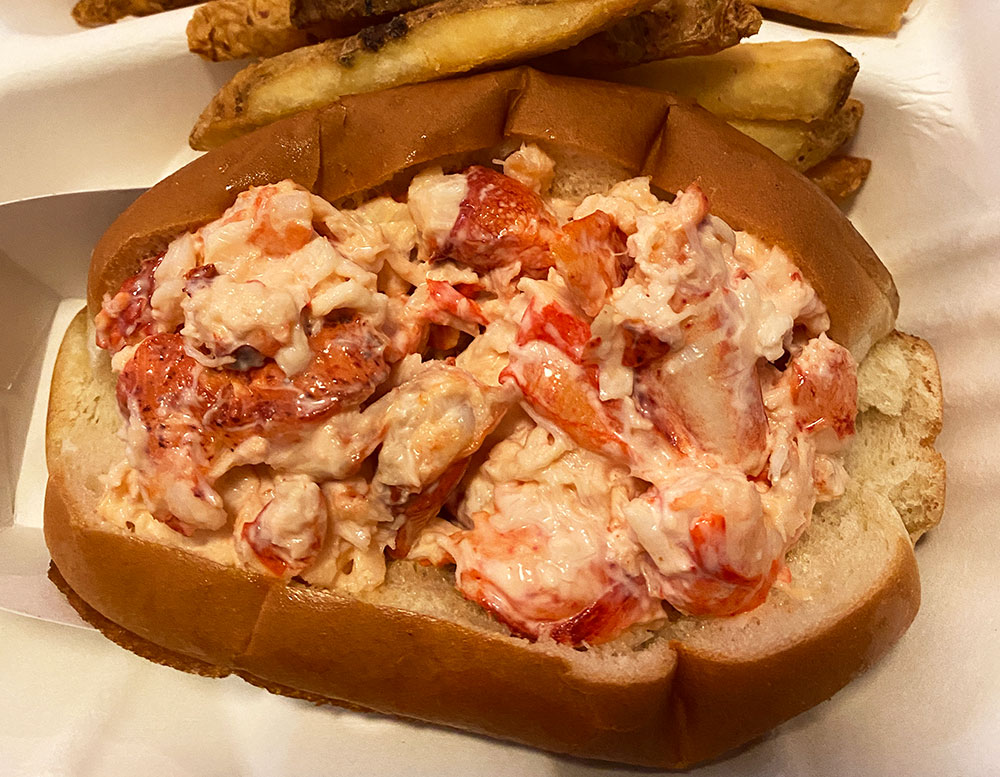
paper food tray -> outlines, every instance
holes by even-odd
[[[852,153],[873,158],[873,171],[849,214],[895,276],[902,300],[899,327],[930,340],[940,359],[946,402],[945,428],[937,444],[949,464],[947,506],[944,522],[917,546],[923,584],[923,606],[910,630],[884,660],[838,695],[741,752],[692,772],[698,775],[879,775],[995,777],[1000,771],[1000,597],[996,592],[1000,542],[995,474],[1000,468],[1000,179],[1000,93],[995,86],[1000,63],[994,44],[1000,25],[1000,8],[916,1],[897,36],[836,35],[767,23],[756,40],[831,37],[860,58],[861,72],[853,92],[867,107]],[[637,772],[564,758],[439,728],[312,706],[267,694],[234,680],[207,680],[156,667],[79,632],[63,644],[99,657],[92,669],[68,672],[27,662],[30,671],[48,671],[69,690],[51,695],[51,714],[73,730],[40,733],[37,751],[26,737],[0,738],[0,774],[82,773],[131,774],[137,763],[155,765],[159,774],[287,775],[324,773],[572,775]],[[9,154],[0,167],[0,200],[99,187],[148,186],[194,156],[184,142],[198,112],[238,65],[206,65],[183,49],[183,31],[190,9],[85,32],[65,22],[68,5],[33,16],[34,2],[16,0],[0,8],[0,107]],[[48,562],[40,530],[45,477],[43,439],[48,376],[63,329],[81,304],[91,247],[104,227],[139,193],[69,194],[43,209],[29,201],[5,211],[0,228],[0,305],[3,469],[0,473],[0,607],[50,621],[80,626],[78,618],[44,577]],[[34,686],[8,666],[0,675],[19,701],[0,720],[9,725]],[[61,710],[75,691],[97,696],[86,720],[71,719]],[[48,626],[36,623],[4,636],[31,651],[30,637]],[[114,723],[123,704],[133,726]],[[76,676],[83,671],[97,674],[91,685]],[[140,687],[142,703],[129,694],[134,680]]]
[[[65,194],[54,198],[28,199],[0,207],[0,308],[5,311],[3,327],[4,358],[0,362],[0,383],[5,389],[2,398],[3,414],[0,418],[5,464],[0,480],[0,608],[69,625],[85,625],[47,579],[48,557],[42,536],[42,513],[47,475],[44,452],[44,433],[49,384],[58,346],[71,319],[85,303],[86,276],[93,245],[113,219],[144,190],[140,189]]]

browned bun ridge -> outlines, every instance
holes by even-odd
[[[57,361],[50,402],[47,443],[50,477],[45,506],[45,534],[54,564],[52,576],[83,616],[120,644],[161,663],[215,677],[235,673],[272,691],[423,720],[569,754],[649,766],[680,767],[720,755],[829,697],[883,654],[908,627],[919,605],[919,582],[912,547],[891,503],[859,479],[846,507],[825,506],[825,539],[806,538],[789,563],[811,593],[801,601],[778,592],[756,611],[735,618],[717,643],[712,619],[673,619],[661,634],[642,646],[585,651],[508,636],[456,593],[444,573],[394,561],[387,588],[406,593],[411,585],[446,600],[446,606],[408,605],[403,595],[353,597],[253,574],[97,525],[92,519],[99,494],[97,471],[117,448],[83,464],[78,452],[113,436],[114,399],[106,363],[92,376],[85,311],[72,324]],[[892,329],[897,301],[891,278],[867,244],[822,192],[777,157],[685,100],[643,89],[547,75],[523,68],[349,97],[334,105],[280,122],[210,152],[155,186],[119,217],[95,248],[88,287],[89,316],[146,257],[164,249],[171,238],[218,217],[247,187],[290,178],[336,204],[358,201],[377,191],[402,191],[415,170],[435,162],[452,170],[474,161],[487,162],[524,141],[537,143],[558,159],[585,158],[612,180],[643,173],[667,193],[697,181],[707,193],[714,214],[787,249],[831,310],[832,335],[860,356]],[[863,543],[875,549],[871,561],[850,556]],[[864,517],[847,520],[856,507]]]
[[[95,248],[88,286],[89,309],[95,314],[103,295],[116,289],[143,259],[165,248],[171,238],[217,218],[244,188],[289,178],[336,204],[407,181],[415,169],[435,162],[448,169],[488,160],[521,141],[536,142],[557,157],[577,153],[601,163],[621,176],[649,175],[657,187],[671,193],[696,181],[708,195],[712,212],[737,229],[749,231],[785,249],[819,293],[832,317],[830,336],[844,344],[860,359],[874,342],[891,331],[899,301],[890,275],[865,241],[831,201],[815,185],[764,148],[685,99],[652,90],[544,74],[527,67],[350,96],[331,106],[291,117],[213,150],[153,187],[118,218]]]
[[[723,754],[834,694],[884,653],[910,625],[919,601],[919,579],[911,551],[900,552],[871,597],[847,616],[776,653],[743,661],[673,643],[648,677],[625,687],[580,675],[555,649],[500,635],[488,635],[418,613],[368,604],[326,591],[287,586],[137,539],[77,526],[53,488],[46,495],[46,539],[54,555],[70,562],[49,572],[81,616],[116,643],[154,662],[212,678],[235,674],[270,691],[307,700],[419,719],[572,755],[649,766],[680,768]],[[145,635],[135,624],[148,624],[151,605],[158,615]]]

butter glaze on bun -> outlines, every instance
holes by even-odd
[[[919,605],[919,581],[910,537],[937,523],[943,506],[944,465],[933,448],[941,417],[940,383],[932,350],[922,341],[892,332],[898,298],[888,272],[843,215],[815,186],[767,151],[687,101],[647,90],[543,75],[525,68],[350,97],[328,108],[295,116],[214,150],[153,187],[115,222],[95,248],[88,287],[89,315],[78,315],[64,340],[53,381],[47,439],[50,474],[44,529],[54,564],[52,575],[81,613],[114,640],[151,659],[214,677],[234,673],[276,692],[411,717],[574,755],[652,766],[680,767],[718,756],[829,697],[888,650],[909,625]],[[94,520],[105,474],[125,457],[108,359],[93,359],[89,326],[104,297],[175,237],[215,219],[248,187],[290,179],[337,205],[362,201],[379,192],[403,192],[414,173],[432,163],[453,170],[502,157],[524,142],[536,143],[557,161],[557,190],[578,195],[639,174],[667,193],[698,182],[717,217],[785,250],[818,292],[831,317],[830,335],[862,359],[858,435],[846,465],[852,478],[842,499],[817,507],[809,530],[787,557],[794,587],[773,590],[763,606],[725,618],[672,617],[654,638],[638,646],[622,639],[583,651],[550,642],[518,639],[456,592],[446,572],[401,561],[391,563],[385,585],[355,598],[229,567],[107,527]],[[912,460],[927,497],[917,505],[901,498],[905,478],[885,466],[891,458]]]

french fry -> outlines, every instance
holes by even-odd
[[[331,0],[212,0],[196,9],[187,30],[189,49],[214,62],[249,57],[268,57],[323,40],[353,34],[371,24],[387,21],[394,12],[401,12],[428,5],[430,0],[356,0],[336,3]],[[533,63],[543,69],[580,75],[587,73],[604,76],[606,70],[659,59],[719,51],[758,31],[761,21],[760,13],[745,0],[659,0],[650,10],[620,22],[564,52],[557,52]]]
[[[115,22],[128,16],[144,16],[188,6],[196,4],[200,0],[78,0],[72,10],[72,16],[77,23],[85,27],[96,27]]]
[[[371,27],[350,38],[333,40],[288,52],[245,68],[220,90],[201,115],[190,136],[191,147],[204,150],[299,111],[335,102],[339,96],[435,79],[487,66],[523,60],[573,45],[622,18],[649,8],[650,0],[521,0],[444,0],[395,18],[387,24]]]
[[[672,92],[691,97],[707,109],[724,118],[813,121],[832,117],[843,105],[848,96],[858,70],[858,61],[841,47],[826,39],[813,39],[797,42],[744,43],[712,55],[666,60],[607,74],[608,79]]]
[[[801,171],[808,170],[830,156],[855,134],[863,112],[863,103],[854,99],[848,99],[843,107],[831,118],[811,122],[758,120],[729,120],[730,125],[759,142]]]
[[[907,10],[911,0],[755,0],[755,4],[761,7],[792,14],[806,19],[880,33],[890,33],[899,29],[903,13]]]
[[[806,171],[806,175],[818,185],[834,202],[841,203],[855,193],[865,181],[871,169],[871,161],[868,159],[850,156],[832,156]]]
[[[623,20],[571,48],[548,55],[533,63],[542,69],[576,75],[591,75],[608,78],[608,69],[626,67],[671,57],[713,53],[737,44],[742,38],[755,34],[759,29],[762,19],[756,8],[744,0],[659,0],[650,10]]]

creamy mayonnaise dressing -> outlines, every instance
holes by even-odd
[[[417,175],[410,184],[407,201],[420,238],[421,253],[426,256],[447,242],[459,215],[460,207],[469,192],[465,175],[444,175],[437,169]]]
[[[506,159],[493,161],[502,167],[503,173],[524,185],[536,193],[542,195],[547,194],[553,182],[555,174],[555,162],[537,146],[531,145],[522,145],[519,149],[508,155]]]
[[[121,530],[264,573],[355,593],[383,582],[387,553],[454,568],[457,588],[521,635],[579,644],[602,641],[664,617],[663,603],[700,616],[748,610],[762,601],[818,501],[837,497],[847,482],[839,454],[853,431],[857,384],[850,354],[823,335],[830,322],[814,291],[785,253],[714,218],[697,186],[678,193],[673,203],[656,198],[646,178],[634,178],[573,203],[546,199],[554,174],[554,162],[535,146],[524,146],[501,162],[508,182],[481,168],[455,175],[429,169],[412,180],[405,203],[380,197],[352,210],[339,209],[288,181],[248,190],[217,220],[173,241],[149,273],[106,300],[99,326],[117,369],[129,461],[110,477],[100,516]],[[181,337],[184,357],[163,376],[171,398],[153,401],[128,366],[159,337]]]

